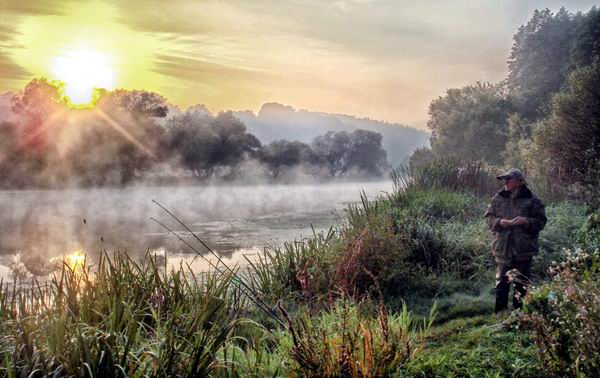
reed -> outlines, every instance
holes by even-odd
[[[400,193],[406,189],[413,189],[428,190],[433,188],[454,191],[469,192],[481,196],[490,196],[498,190],[498,184],[494,172],[494,168],[482,162],[476,161],[477,162],[468,161],[458,158],[438,158],[426,164],[417,166],[411,165],[401,165],[397,170],[392,170],[391,175],[395,188],[395,192]]]
[[[232,274],[213,273],[195,277],[187,266],[168,272],[151,256],[140,262],[135,262],[126,255],[120,254],[109,257],[104,253],[93,270],[89,267],[74,269],[65,264],[50,282],[41,284],[35,280],[28,286],[0,285],[1,332],[0,359],[3,363],[0,374],[6,376],[54,375],[59,376],[200,376],[209,374],[226,362],[217,358],[218,352],[230,339],[239,320],[239,313],[246,305],[235,285],[231,285]]]

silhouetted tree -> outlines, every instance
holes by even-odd
[[[329,131],[326,134],[318,136],[314,138],[311,146],[316,155],[325,163],[331,175],[334,176],[341,174],[346,171],[347,159],[347,151],[352,147],[352,140],[350,134],[344,131],[338,132]]]
[[[346,153],[344,172],[351,170],[356,170],[367,176],[379,177],[382,176],[384,171],[390,167],[386,159],[387,154],[382,145],[382,135],[376,132],[358,129],[351,134],[351,144]]]
[[[219,114],[216,118],[205,113],[192,110],[176,116],[167,123],[167,145],[172,154],[180,156],[182,164],[197,175],[205,177],[210,175],[216,166],[232,166],[237,164],[246,156],[255,155],[260,147],[260,142],[252,135],[247,133],[244,125],[229,112]]]
[[[297,141],[278,140],[262,147],[259,154],[260,161],[266,164],[274,177],[277,178],[283,169],[305,164],[313,164],[316,160],[313,152],[308,144]]]

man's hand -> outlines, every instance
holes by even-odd
[[[517,217],[512,220],[512,224],[515,225],[524,225],[528,223],[527,219],[524,217],[520,216],[518,217]]]
[[[503,219],[501,219],[499,223],[501,227],[509,227],[513,225],[513,220]]]

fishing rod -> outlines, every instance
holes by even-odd
[[[222,264],[229,272],[233,274],[237,277],[236,272],[229,268],[227,264],[223,261],[221,257],[217,254],[192,231],[189,227],[170,211],[152,198],[152,201],[174,219],[182,226],[199,242],[216,258],[218,262]],[[269,307],[252,288],[247,285],[240,277],[241,283],[266,306]]]
[[[269,308],[267,304],[258,297],[237,275],[234,270],[228,268],[233,276],[232,282],[238,283],[238,289],[245,295],[259,308],[264,312],[275,320],[284,327],[286,327],[285,323],[278,317],[276,313]],[[216,265],[211,261],[205,257],[195,248],[191,245],[174,231],[164,224],[156,219],[152,217],[150,219],[154,221],[164,228],[176,237],[194,251],[197,255],[201,257],[206,261],[221,274],[225,275],[225,272],[223,271]],[[252,294],[251,296],[240,284],[244,285]]]
[[[171,212],[159,203],[153,199],[152,201],[180,224],[199,242],[234,276],[234,279],[240,286],[238,286],[243,293],[252,300],[255,304],[269,315],[278,321],[280,325],[286,327],[285,323],[281,320],[278,316],[242,278],[238,276],[237,272],[232,269],[205,243],[184,223]],[[218,271],[222,274],[224,273],[218,266],[208,259],[171,229],[159,221],[154,218],[150,218],[156,222],[187,245],[191,249],[199,256],[205,260]],[[242,290],[242,286],[253,295],[249,295],[245,290]]]

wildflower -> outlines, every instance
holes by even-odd
[[[550,293],[548,295],[548,302],[551,304],[555,304],[557,301],[557,297],[555,292],[554,291],[550,291]]]

